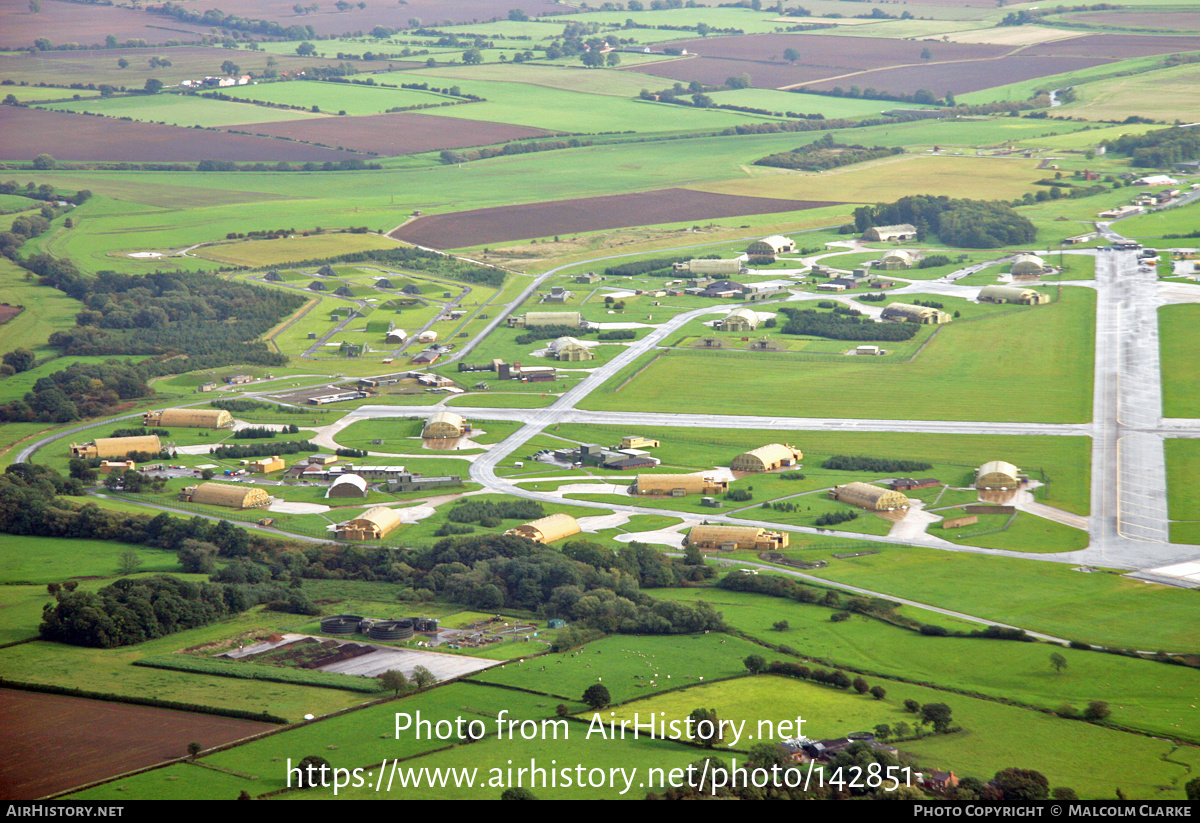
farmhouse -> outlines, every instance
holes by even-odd
[[[1009,303],[1027,305],[1037,305],[1049,303],[1051,298],[1048,294],[1031,289],[1014,286],[993,285],[982,288],[978,298],[979,302],[1004,303]]]
[[[795,242],[789,238],[778,235],[774,235],[752,242],[747,249],[747,254],[751,256],[772,256],[782,253],[795,251]]]
[[[122,458],[133,452],[157,453],[162,451],[161,441],[157,435],[109,438],[97,438],[94,442],[81,445],[75,444],[70,444],[70,453],[72,457],[87,459],[100,458]]]
[[[564,336],[556,339],[549,344],[548,351],[558,361],[574,362],[594,360],[595,353],[575,337]]]
[[[794,465],[803,458],[802,452],[788,445],[775,443],[763,446],[735,457],[731,463],[731,467],[734,471],[763,472]]]
[[[394,510],[383,506],[379,506],[367,510],[363,515],[339,525],[336,530],[337,539],[354,541],[377,540],[384,537],[400,525],[401,521],[399,514]]]
[[[890,490],[877,486],[860,482],[853,482],[845,485],[835,486],[829,493],[830,498],[869,510],[876,511],[889,511],[909,508],[909,501],[907,497],[899,492]]]
[[[862,240],[882,242],[901,240],[916,240],[917,232],[916,227],[910,224],[893,225],[873,227],[867,230],[862,236]]]
[[[698,474],[639,474],[634,485],[634,493],[638,495],[660,495],[678,497],[690,494],[706,494],[723,493],[728,490],[728,480]]]
[[[1036,276],[1052,272],[1052,267],[1046,265],[1040,257],[1030,254],[1019,254],[1014,259],[1010,267],[1010,273],[1014,276]]]
[[[179,492],[179,500],[187,502],[208,505],[221,506],[238,509],[263,508],[270,505],[270,498],[266,491],[256,487],[214,483],[209,482],[185,488]]]
[[[763,528],[719,525],[699,525],[692,528],[686,538],[685,545],[705,550],[748,550],[765,551],[781,549],[788,546],[788,537],[786,533],[768,531]]]
[[[326,493],[325,498],[336,498],[351,497],[362,498],[367,496],[368,490],[366,480],[357,474],[342,474],[336,478]]]
[[[584,324],[580,312],[529,312],[524,315],[508,318],[508,326],[515,328],[533,328],[549,326],[562,326],[577,328]]]
[[[575,518],[570,515],[562,513],[556,513],[522,525],[508,531],[504,534],[524,537],[539,543],[547,544],[582,532]]]
[[[453,438],[459,437],[470,430],[464,418],[455,413],[443,411],[434,414],[425,425],[421,436],[426,439]]]
[[[911,253],[901,249],[891,250],[884,254],[876,264],[876,268],[887,270],[906,270],[911,268],[914,261]]]
[[[761,322],[760,316],[752,310],[744,308],[738,308],[716,323],[723,331],[738,332],[747,332],[754,331]]]
[[[150,427],[171,427],[220,429],[232,427],[233,419],[227,410],[213,409],[172,408],[159,411],[148,411],[143,416],[143,425]]]
[[[727,276],[740,274],[744,269],[743,260],[736,259],[695,259],[680,263],[673,264],[672,268],[675,273],[690,273],[700,275]]]
[[[884,308],[881,319],[902,322],[908,322],[922,324],[942,324],[950,322],[952,316],[946,312],[928,307],[902,303],[894,303]]]
[[[1014,465],[1003,461],[991,461],[982,465],[976,472],[975,488],[981,490],[1010,490],[1018,488],[1020,480],[1019,471]]]

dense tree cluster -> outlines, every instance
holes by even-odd
[[[153,393],[146,382],[151,374],[151,364],[134,364],[114,359],[100,363],[74,363],[67,368],[38,379],[23,398],[0,405],[0,421],[65,423],[82,418],[112,413],[121,402],[148,396]]]
[[[169,1],[160,6],[147,6],[148,12],[172,17],[178,21],[204,27],[233,30],[239,30],[284,40],[297,41],[316,38],[316,32],[311,25],[300,25],[284,26],[277,22],[239,17],[233,14],[228,15],[215,8],[202,11]]]
[[[1200,135],[1192,128],[1172,127],[1148,132],[1144,134],[1126,134],[1114,140],[1104,142],[1110,151],[1130,156],[1132,166],[1158,168],[1169,167],[1181,162],[1193,160],[1200,158]]]
[[[122,579],[93,593],[79,591],[60,596],[56,605],[44,610],[40,633],[44,639],[79,645],[106,648],[135,644],[183,630],[198,627],[246,610],[255,605],[286,596],[286,591],[278,585],[230,585],[215,583],[191,583],[169,575],[145,578]]]
[[[503,285],[505,274],[503,270],[493,267],[476,264],[449,255],[414,247],[394,247],[352,253],[332,258],[301,261],[294,261],[289,264],[297,267],[336,263],[354,263],[375,262],[392,264],[408,270],[427,273],[469,283],[474,283],[498,288]]]
[[[633,262],[620,264],[605,269],[605,276],[636,276],[646,274],[670,274],[673,265],[687,261],[690,257],[669,257],[665,258],[655,258]]]
[[[319,447],[310,441],[287,441],[272,443],[219,446],[210,452],[219,459],[244,459],[253,457],[272,456],[283,454],[292,454],[301,452],[318,451]]]
[[[919,325],[903,323],[878,323],[864,316],[840,312],[831,313],[808,309],[781,307],[779,311],[789,319],[781,329],[782,333],[792,335],[808,335],[840,340],[859,341],[901,341],[911,339],[919,330]]]
[[[992,248],[1027,244],[1036,238],[1036,229],[1030,220],[1016,213],[1008,204],[995,201],[983,201],[919,195],[901,198],[894,203],[860,207],[854,210],[855,231],[864,232],[871,227],[906,223],[916,226],[919,241],[932,234],[948,245],[971,248]]]
[[[844,144],[835,142],[832,134],[828,134],[811,143],[786,152],[776,153],[756,160],[753,164],[797,170],[820,171],[856,163],[864,162],[904,152],[903,147],[888,147],[878,146],[869,148],[861,145]]]
[[[930,470],[933,464],[923,461],[904,460],[856,455],[834,455],[822,462],[822,468],[840,471],[861,471],[879,474],[890,473],[907,473]]]
[[[447,514],[447,520],[457,523],[467,523],[480,522],[486,526],[494,526],[504,519],[534,520],[546,515],[541,504],[535,501],[518,499],[498,501],[482,501],[469,498],[463,498],[457,501]]]

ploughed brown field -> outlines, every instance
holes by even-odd
[[[188,755],[187,745],[196,740],[208,748],[276,728],[273,724],[72,697],[0,689],[0,727],[7,754],[0,762],[0,799],[35,799],[111,776]]]
[[[949,92],[957,95],[1030,79],[1083,69],[1113,61],[1101,58],[1020,56],[949,64],[921,65],[864,72],[847,77],[809,84],[805,88],[819,91],[856,86],[865,89],[871,88],[898,94],[911,94],[925,88],[939,97]]]
[[[230,134],[218,131],[194,129],[127,121],[117,119],[3,105],[0,109],[0,130],[5,136],[0,153],[4,160],[30,160],[45,152],[62,161],[102,162],[107,161],[166,162],[195,162],[199,160],[213,160],[247,162],[309,162],[340,161],[356,156],[349,153],[290,141]]]
[[[1036,56],[1045,55],[1095,57],[1118,59],[1193,51],[1200,51],[1200,36],[1169,36],[1122,34],[1093,34],[1031,46],[1022,51],[1021,55]],[[1192,17],[1200,19],[1200,15],[1193,13]]]
[[[839,68],[819,67],[800,64],[790,65],[782,61],[773,63],[702,57],[693,57],[659,63],[639,65],[633,68],[639,74],[654,75],[668,81],[678,81],[685,84],[696,81],[706,85],[723,85],[730,76],[748,75],[752,86],[758,88],[779,88],[792,85],[815,82],[828,78],[859,71],[850,67]]]
[[[522,9],[531,18],[541,15],[562,14],[565,7],[548,0],[407,0],[403,3],[369,2],[364,10],[354,7],[344,12],[337,11],[332,2],[322,2],[317,12],[297,15],[294,10],[295,0],[230,0],[218,4],[198,5],[200,11],[216,6],[226,13],[249,18],[275,21],[285,27],[296,25],[312,26],[319,35],[326,35],[368,31],[378,25],[399,29],[409,29],[408,20],[414,17],[421,19],[424,25],[431,27],[460,23],[483,22],[507,18],[510,9]],[[364,45],[364,50],[377,50],[368,45]]]
[[[713,37],[679,41],[664,45],[704,57],[787,64],[782,55],[787,48],[794,48],[800,53],[796,66],[832,67],[863,70],[922,63],[921,53],[927,47],[932,54],[931,61],[983,59],[1002,56],[1013,50],[1011,46],[988,44],[912,41],[881,38],[856,37],[851,43],[844,36],[807,34],[761,34]],[[639,72],[646,67],[638,65]]]
[[[837,204],[833,202],[790,200],[718,194],[672,188],[639,193],[564,200],[466,211],[421,217],[391,232],[391,237],[420,245],[439,249],[462,248],[486,244],[637,226],[757,214],[796,211]]]
[[[62,2],[47,0],[38,14],[30,13],[28,0],[0,0],[0,49],[15,49],[31,46],[37,38],[48,38],[54,46],[75,42],[81,45],[102,45],[109,34],[120,40],[141,39],[153,44],[160,44],[168,40],[199,41],[208,28],[178,23],[171,19],[121,7]]]
[[[434,150],[464,148],[551,135],[545,130],[514,125],[410,113],[392,113],[356,117],[318,118],[236,126],[238,130],[387,156],[405,155]]]
[[[1200,12],[1178,11],[1154,12],[1131,8],[1128,12],[1086,12],[1070,14],[1062,19],[1090,25],[1165,31],[1196,30],[1200,29]]]

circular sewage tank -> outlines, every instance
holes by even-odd
[[[357,615],[342,614],[323,618],[320,622],[322,633],[336,635],[350,635],[356,633],[363,618]]]
[[[414,629],[412,620],[396,620],[392,621],[381,621],[374,624],[370,629],[369,635],[372,639],[385,640],[404,640],[411,639],[414,635]]]

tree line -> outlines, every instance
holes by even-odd
[[[854,341],[901,341],[911,339],[919,330],[918,325],[898,323],[878,323],[864,316],[841,313],[830,313],[813,310],[782,307],[778,310],[789,318],[780,331],[785,334],[818,336],[832,339]]]
[[[1027,244],[1036,238],[1036,229],[1030,220],[1018,214],[1007,204],[997,201],[984,201],[965,199],[954,199],[944,196],[919,195],[903,197],[893,203],[859,207],[854,212],[854,230],[861,233],[875,226],[910,224],[916,228],[918,242],[932,234],[948,245],[971,248],[992,248]]]

